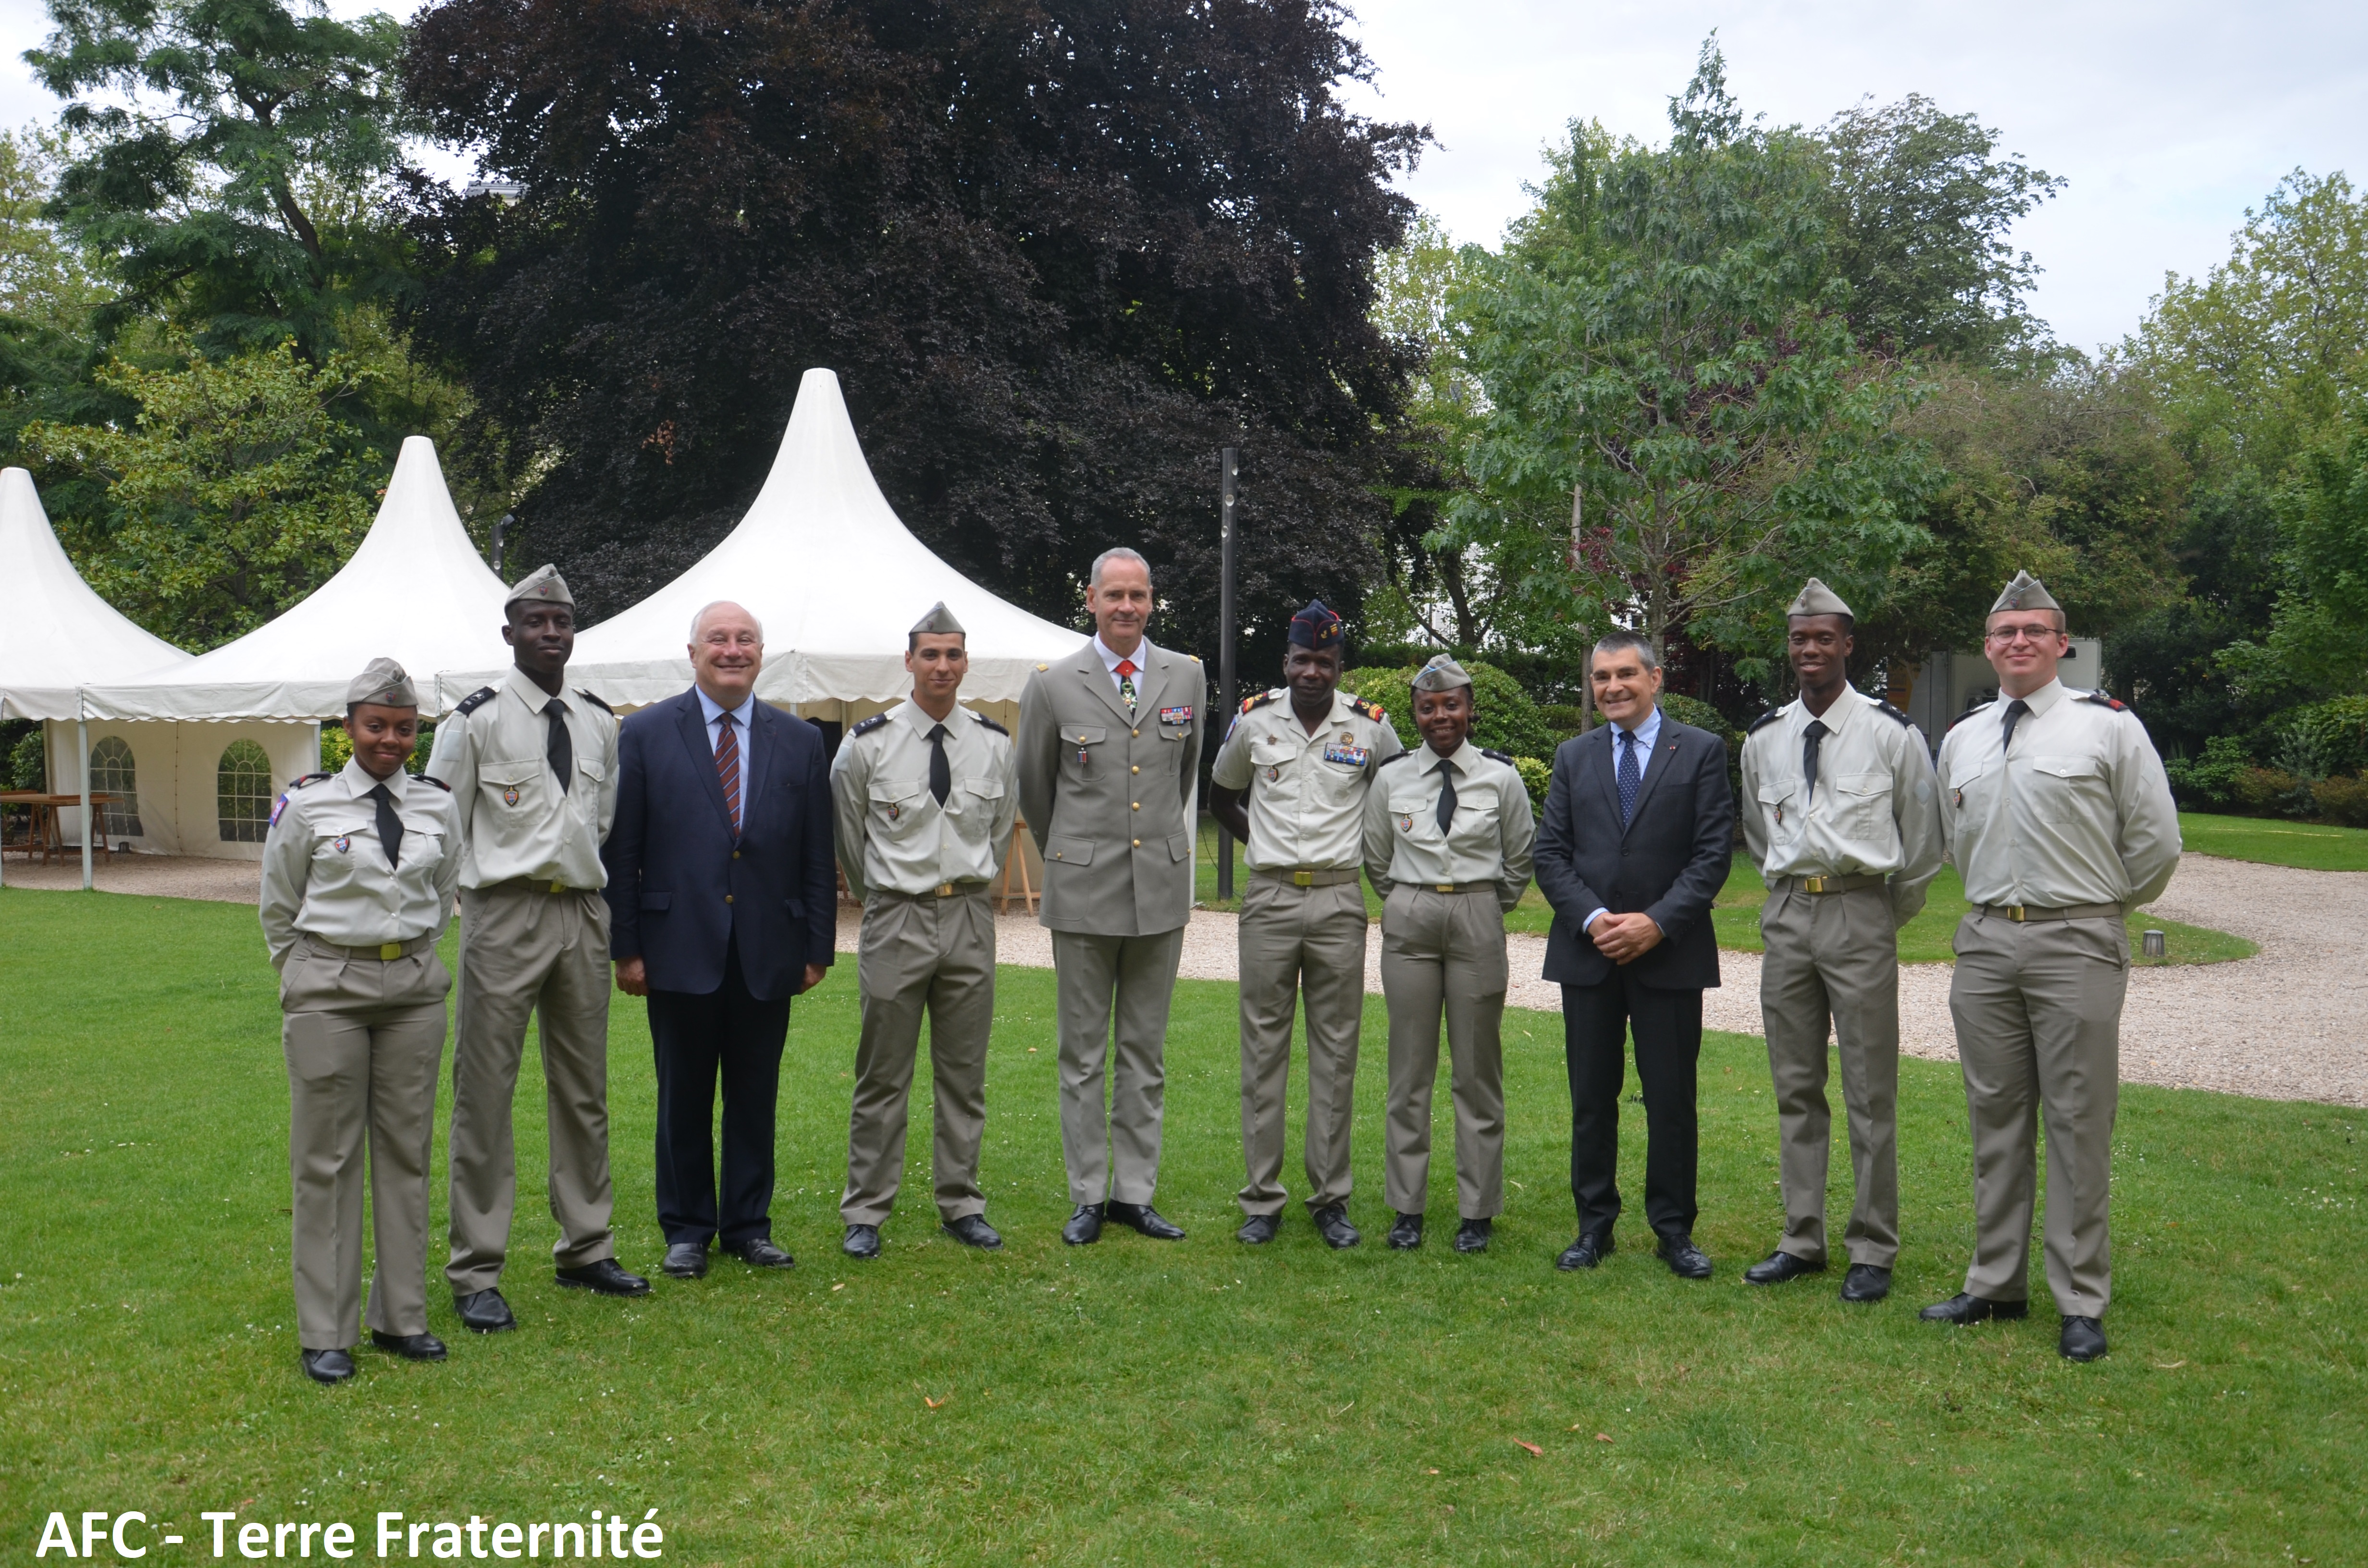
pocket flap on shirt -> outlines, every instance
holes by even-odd
[[[577,770],[586,777],[597,780],[601,775],[601,768],[596,761],[588,757],[577,759]]]
[[[1106,738],[1107,731],[1104,727],[1091,726],[1064,725],[1060,732],[1063,741],[1069,744],[1094,744],[1101,743]]]
[[[1773,803],[1789,799],[1793,790],[1791,783],[1779,780],[1762,781],[1758,787],[1757,797],[1760,801]]]
[[[966,778],[963,781],[963,786],[969,792],[989,799],[999,799],[1005,794],[1005,788],[1001,780],[990,778]]]
[[[873,801],[885,803],[905,801],[917,795],[923,787],[918,780],[882,779],[875,778],[868,785],[869,798]]]
[[[1095,845],[1091,839],[1053,835],[1046,840],[1043,850],[1044,858],[1049,862],[1069,865],[1088,865],[1093,858]]]
[[[1960,761],[1952,770],[1947,781],[1947,788],[1954,790],[1963,790],[1985,775],[1988,769],[1986,762],[1965,762]]]
[[[1254,766],[1261,767],[1281,765],[1292,761],[1298,754],[1297,749],[1278,741],[1263,740],[1252,743],[1250,749],[1250,760]]]
[[[1835,787],[1839,792],[1859,796],[1878,795],[1887,792],[1891,777],[1885,773],[1869,772],[1837,777],[1834,781]]]
[[[533,758],[509,761],[483,761],[478,766],[479,778],[484,783],[501,787],[522,786],[532,782],[539,774],[548,769],[548,759]]]
[[[2038,756],[2031,758],[2031,766],[2034,771],[2066,779],[2100,776],[2103,771],[2101,758],[2084,756]]]

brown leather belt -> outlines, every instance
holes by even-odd
[[[362,947],[350,947],[331,942],[308,933],[303,933],[307,941],[337,956],[355,961],[392,961],[430,949],[435,938],[424,936],[403,942],[390,942]]]
[[[1816,876],[1789,876],[1780,879],[1780,884],[1787,890],[1816,894],[1827,894],[1859,891],[1886,886],[1888,878],[1875,874],[1850,874]]]
[[[1258,868],[1251,871],[1253,877],[1303,888],[1333,886],[1355,882],[1361,873],[1354,868]]]
[[[573,892],[598,893],[599,889],[575,888],[558,881],[519,877],[484,886],[472,891],[483,892],[531,892],[552,895]]]
[[[2124,914],[2124,907],[2118,903],[2093,903],[2051,908],[2020,905],[1974,905],[1976,913],[2018,923],[2100,918],[2121,919]]]
[[[1472,893],[1496,891],[1496,884],[1492,882],[1457,883],[1400,883],[1418,891],[1444,893]]]
[[[879,896],[913,901],[932,900],[984,892],[991,886],[990,881],[951,881],[916,893],[887,889],[871,890]]]

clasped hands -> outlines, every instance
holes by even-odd
[[[1624,914],[1605,912],[1586,931],[1600,951],[1616,964],[1628,964],[1662,942],[1664,932],[1648,915],[1641,912]]]
[[[650,994],[644,960],[639,955],[615,961],[615,979],[619,989],[630,995],[645,997]],[[809,964],[805,967],[799,994],[812,989],[822,982],[827,972],[825,966]]]

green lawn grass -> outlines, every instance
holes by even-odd
[[[1714,1035],[1702,1062],[1702,1241],[1720,1265],[1711,1283],[1676,1281],[1648,1256],[1635,1207],[1605,1268],[1574,1278],[1549,1267],[1572,1229],[1558,1019],[1508,1017],[1508,1205],[1486,1257],[1452,1256],[1449,1130],[1440,1127],[1430,1245],[1406,1256],[1378,1245],[1382,1006],[1370,1005],[1358,1098],[1359,1250],[1331,1255],[1296,1213],[1278,1244],[1255,1253],[1230,1240],[1240,1174],[1234,989],[1183,983],[1171,1032],[1162,1209],[1191,1232],[1174,1246],[1117,1232],[1095,1248],[1064,1249],[1049,973],[1006,970],[1000,982],[984,1181],[1008,1249],[981,1256],[934,1235],[920,1140],[883,1259],[859,1267],[835,1253],[855,1012],[851,963],[796,1007],[782,1079],[776,1234],[802,1261],[779,1276],[723,1262],[710,1278],[623,1304],[553,1289],[534,1070],[518,1098],[520,1193],[509,1290],[523,1332],[471,1337],[433,1289],[431,1325],[454,1344],[448,1365],[413,1366],[366,1351],[354,1385],[322,1391],[298,1374],[287,1273],[286,1093],[272,988],[251,912],[233,906],[10,890],[0,893],[0,1538],[25,1562],[49,1510],[140,1508],[201,1541],[200,1510],[236,1507],[245,1520],[347,1519],[368,1530],[376,1512],[537,1520],[658,1508],[671,1560],[695,1563],[2116,1563],[2357,1562],[2368,1518],[2368,1268],[2362,1264],[2358,1111],[2127,1087],[2116,1142],[2114,1355],[2083,1369],[2055,1356],[2054,1316],[1959,1332],[1917,1323],[1915,1308],[1957,1289],[1969,1237],[1967,1130],[1954,1067],[1903,1062],[1900,1108],[1905,1248],[1894,1299],[1870,1310],[1841,1306],[1835,1276],[1761,1293],[1737,1278],[1780,1230],[1766,1067],[1756,1040]],[[642,1008],[620,998],[612,1039],[614,1163],[622,1256],[654,1264],[651,1075]],[[1642,1107],[1625,1107],[1624,1189],[1638,1203]]]
[[[2181,812],[2179,816],[2184,848],[2191,852],[2309,869],[2352,871],[2368,870],[2368,830],[2265,819]]]
[[[2214,963],[2251,957],[2260,950],[2255,943],[2231,934],[2193,926],[2139,911],[2126,916],[2134,963],[2145,966]],[[1952,962],[1952,936],[1968,906],[1956,869],[1945,865],[1930,888],[1926,908],[1899,933],[1899,957],[1902,962]],[[1767,896],[1766,884],[1747,855],[1737,853],[1733,858],[1728,878],[1713,906],[1713,922],[1719,947],[1755,953],[1763,949],[1758,914]],[[1197,890],[1203,907],[1226,911],[1238,910],[1238,897],[1230,902],[1217,898],[1215,831],[1212,824],[1203,821]],[[1533,884],[1505,920],[1508,930],[1544,936],[1552,925],[1553,910]],[[2166,933],[2166,957],[2152,960],[2142,956],[2142,933],[2150,928]],[[1382,908],[1370,885],[1362,884],[1369,913],[1377,921]],[[1247,874],[1235,846],[1235,886],[1237,895]]]

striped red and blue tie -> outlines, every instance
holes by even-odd
[[[719,713],[715,760],[729,817],[736,836],[742,825],[740,747],[736,740],[734,717],[730,711]]]

